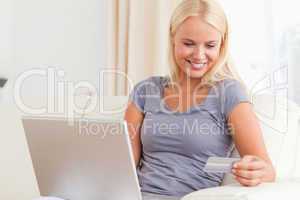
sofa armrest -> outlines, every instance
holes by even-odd
[[[183,197],[182,200],[264,200],[269,199],[276,200],[289,199],[286,197],[295,197],[300,196],[300,179],[290,179],[288,180],[279,180],[273,183],[263,183],[257,186],[253,187],[245,187],[238,184],[233,184],[205,189],[194,192]]]

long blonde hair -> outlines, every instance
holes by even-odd
[[[242,82],[233,65],[229,57],[228,42],[228,34],[229,34],[227,18],[222,8],[216,1],[212,0],[183,0],[175,10],[173,14],[170,22],[169,33],[169,54],[170,74],[170,78],[172,82],[177,82],[179,77],[179,68],[176,63],[174,56],[173,39],[179,26],[189,17],[194,16],[198,16],[207,23],[212,26],[220,32],[222,36],[222,40],[220,48],[220,52],[219,57],[216,63],[202,78],[201,83],[206,84],[213,84],[219,81],[230,78],[238,80]]]

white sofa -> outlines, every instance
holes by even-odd
[[[275,97],[271,95],[258,95],[253,100],[255,110],[260,121],[268,151],[274,163],[277,173],[278,180],[274,183],[267,183],[254,187],[242,187],[238,183],[234,182],[230,175],[225,176],[222,186],[213,188],[205,189],[191,194],[185,197],[184,200],[235,199],[261,200],[270,199],[281,199],[289,195],[293,195],[290,197],[300,196],[300,136],[299,121],[300,111],[299,107],[292,102],[288,102],[283,98]],[[25,115],[14,104],[10,103],[0,103],[1,129],[0,150],[0,162],[1,166],[0,175],[0,199],[11,200],[30,200],[39,196],[39,193],[30,158],[21,121],[21,115]],[[127,97],[105,97],[100,99],[84,96],[80,96],[75,98],[75,103],[81,108],[85,108],[85,113],[79,113],[72,105],[68,107],[72,111],[67,113],[54,113],[55,116],[58,115],[66,117],[74,116],[79,117],[85,116],[89,118],[122,118],[127,100]],[[87,102],[91,102],[91,106],[94,102],[98,102],[95,107],[89,107]],[[231,156],[238,156],[237,152]],[[73,113],[75,109],[78,113]]]

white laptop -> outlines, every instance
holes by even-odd
[[[106,120],[82,120],[77,119],[72,122],[63,119],[55,118],[22,117],[23,124],[33,164],[34,169],[41,195],[42,196],[52,196],[61,198],[65,200],[140,200],[142,199],[137,176],[126,124],[124,121]]]

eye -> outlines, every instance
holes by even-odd
[[[209,48],[213,48],[217,45],[213,44],[208,44],[207,47]]]
[[[184,45],[189,47],[195,45],[192,43],[184,43]]]

